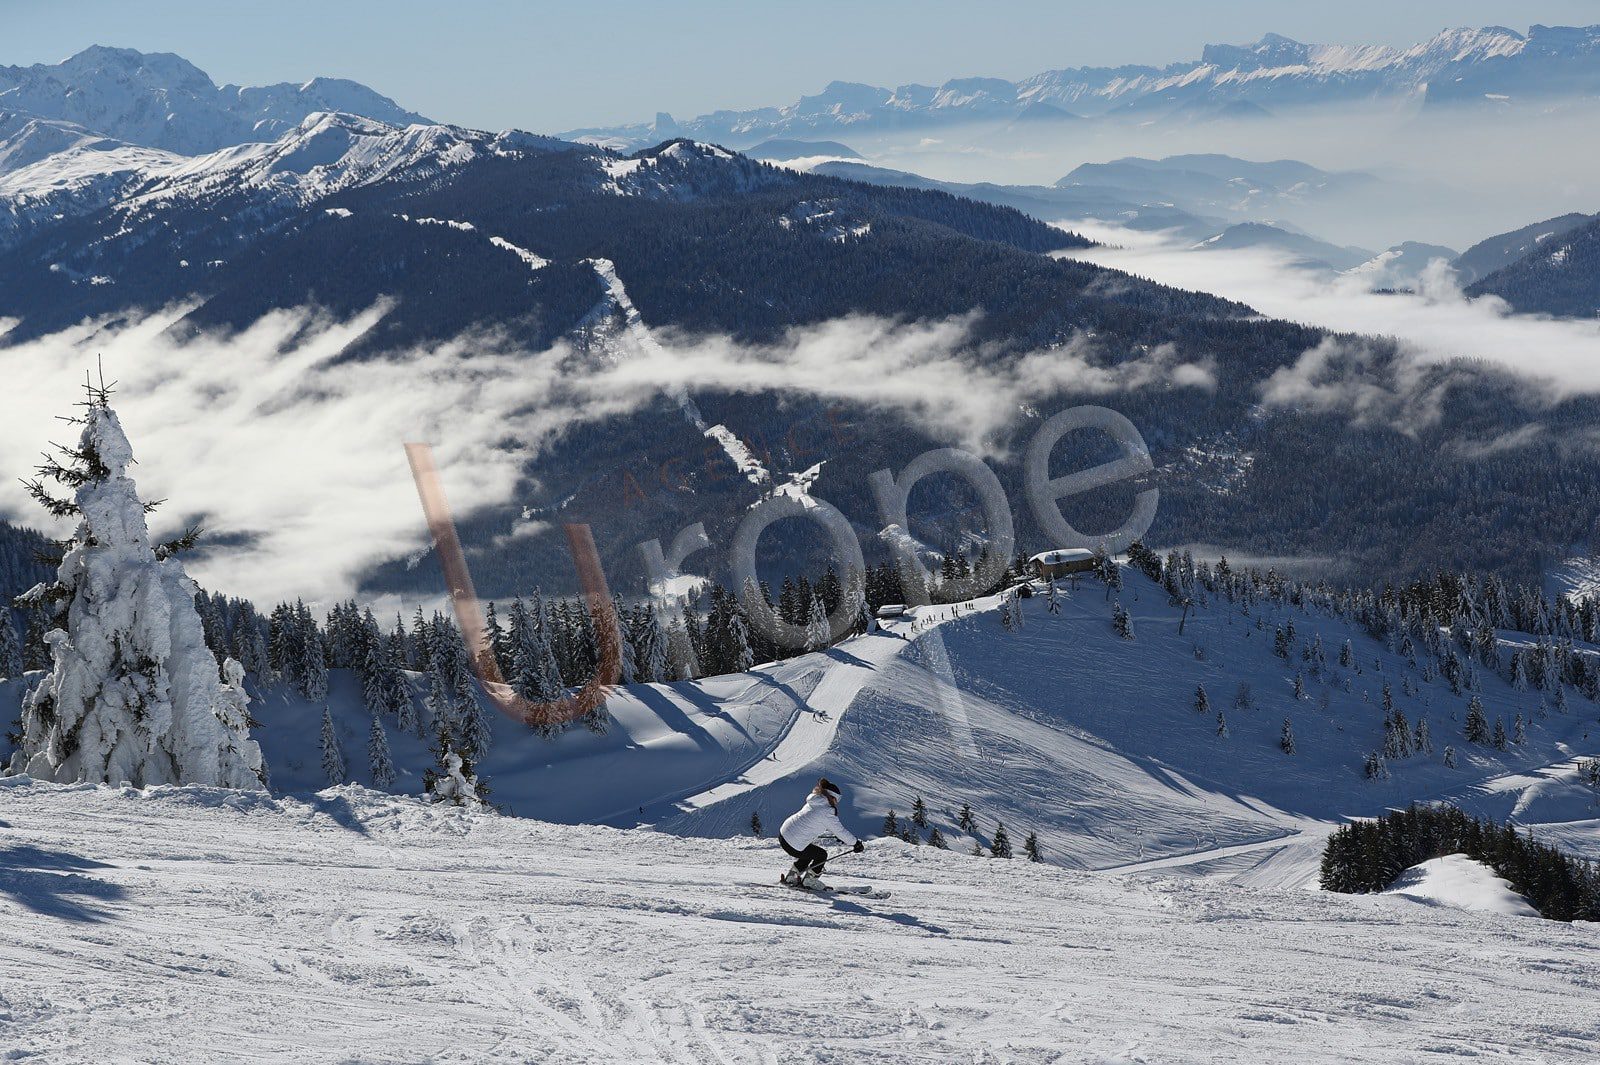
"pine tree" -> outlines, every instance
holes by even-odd
[[[1060,597],[1056,583],[1053,579],[1047,583],[1046,602],[1047,612],[1053,615],[1058,615],[1061,610]]]
[[[991,842],[991,857],[1009,859],[1013,856],[1009,837],[1002,822],[997,821],[997,826]]]
[[[1193,706],[1195,712],[1202,714],[1208,713],[1210,706],[1208,697],[1205,689],[1203,685],[1197,685],[1195,690]]]
[[[1296,745],[1290,720],[1287,716],[1283,721],[1280,732],[1279,747],[1286,755],[1294,755],[1296,751]]]
[[[1293,698],[1297,701],[1304,701],[1307,697],[1307,693],[1303,673],[1297,669],[1294,675],[1293,682]]]
[[[1443,754],[1443,763],[1445,767],[1453,769],[1457,767],[1457,754],[1454,746],[1447,745]]]
[[[480,806],[488,792],[486,784],[477,778],[471,759],[459,749],[447,724],[440,723],[436,732],[435,754],[436,764],[424,773],[424,792],[435,802],[461,806]]]
[[[377,788],[386,789],[392,785],[396,776],[386,735],[381,716],[374,714],[371,719],[371,726],[369,734],[368,755],[372,781]]]
[[[1347,638],[1342,644],[1339,655],[1339,665],[1344,668],[1349,669],[1353,665],[1354,661],[1353,649],[1350,641]]]
[[[53,582],[40,585],[21,605],[38,621],[40,648],[48,651],[50,673],[25,696],[11,772],[59,783],[200,784],[242,789],[263,788],[266,774],[258,745],[248,735],[248,700],[242,685],[223,681],[196,605],[198,591],[177,556],[196,542],[197,530],[164,544],[150,543],[144,505],[126,471],[135,460],[104,385],[88,389],[77,447],[60,447],[61,459],[47,457],[26,489],[51,515],[78,521],[70,538],[54,545],[60,563]],[[46,480],[71,491],[70,499],[51,496]]]
[[[965,834],[972,835],[976,833],[976,822],[974,814],[969,804],[963,803],[958,816],[958,825]]]
[[[1492,743],[1495,748],[1499,750],[1506,750],[1508,743],[1507,734],[1502,719],[1497,717],[1493,728]]]
[[[1112,626],[1115,633],[1120,637],[1127,640],[1131,640],[1135,638],[1132,620],[1128,613],[1121,603],[1117,602],[1113,607]]]
[[[330,787],[346,783],[348,779],[348,769],[331,715],[331,710],[325,707],[320,741],[322,768],[325,779]]]
[[[1464,736],[1470,743],[1484,744],[1490,742],[1491,736],[1490,730],[1481,699],[1477,695],[1473,695],[1469,702],[1468,713],[1464,726]]]
[[[1413,746],[1416,751],[1422,753],[1431,753],[1433,749],[1430,729],[1425,717],[1420,717],[1416,726]]]
[[[830,643],[830,632],[826,612],[820,598],[814,595],[810,598],[805,623],[805,651],[814,652],[826,650]]]
[[[1527,741],[1526,723],[1523,714],[1519,713],[1515,716],[1512,740],[1513,743],[1519,746],[1525,745]]]
[[[911,823],[919,829],[925,829],[927,825],[926,805],[919,794],[913,801],[911,816]]]
[[[752,835],[760,838],[763,834],[762,822],[760,816],[759,811],[753,811],[750,820],[750,826]]]
[[[943,850],[948,850],[948,844],[939,828],[935,825],[932,829],[928,839],[928,844],[936,849]]]
[[[1384,780],[1389,779],[1389,773],[1384,759],[1376,752],[1369,752],[1364,767],[1364,775],[1367,779]]]
[[[12,622],[10,608],[0,601],[0,679],[13,679],[23,675],[23,660],[21,643]]]
[[[884,821],[881,834],[887,838],[893,838],[898,837],[900,831],[898,819],[894,810],[890,808]]]
[[[1024,850],[1025,854],[1030,861],[1037,862],[1043,861],[1036,832],[1030,831],[1026,837],[1024,843]]]
[[[1229,731],[1225,720],[1225,716],[1223,710],[1219,709],[1216,716],[1216,736],[1223,738],[1228,737]]]

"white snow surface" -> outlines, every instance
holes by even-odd
[[[1354,896],[1250,888],[1214,881],[1081,873],[881,842],[829,873],[836,882],[883,885],[889,900],[801,895],[773,882],[787,860],[769,839],[686,840],[648,831],[557,825],[446,808],[349,787],[291,800],[197,788],[123,789],[49,784],[0,780],[6,837],[0,843],[0,1015],[11,1057],[52,1062],[496,1062],[765,1065],[774,1062],[1455,1062],[1463,1058],[1590,1062],[1600,1053],[1599,961],[1593,928]]]
[[[1513,891],[1508,881],[1498,876],[1489,867],[1462,854],[1452,854],[1424,862],[1403,872],[1386,893],[1428,904],[1513,916],[1538,917],[1538,912],[1525,897]]]

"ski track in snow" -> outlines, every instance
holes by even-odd
[[[671,395],[686,417],[702,434],[718,443],[741,474],[754,485],[762,485],[771,481],[770,473],[737,436],[723,424],[708,425],[686,390],[680,388],[672,391]],[[637,349],[648,358],[666,360],[670,358],[659,342],[652,336],[618,274],[613,261],[597,257],[588,261],[605,287],[612,302],[622,314],[627,334]]]
[[[431,1062],[666,1063],[1192,1061],[1593,1061],[1600,1052],[1600,965],[1592,927],[1442,909],[1399,898],[1259,890],[1205,880],[1127,879],[878,842],[850,868],[893,890],[889,900],[799,895],[768,883],[785,859],[768,840],[709,840],[446,811],[349,787],[304,801],[255,798],[205,790],[63,787],[7,781],[0,793],[6,827],[0,850],[0,1030],[11,1057],[53,1062]]]

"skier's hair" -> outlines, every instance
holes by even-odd
[[[820,778],[814,790],[818,794],[830,794],[836,798],[841,796],[841,789],[825,777]]]

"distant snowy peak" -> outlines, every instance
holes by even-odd
[[[1306,44],[1275,33],[1244,45],[1212,44],[1195,60],[1160,67],[1136,65],[1055,69],[1015,82],[994,78],[960,78],[935,86],[911,84],[892,88],[837,81],[789,106],[716,112],[672,125],[675,133],[744,146],[767,138],[947,122],[1021,118],[1047,106],[1067,117],[1188,110],[1204,105],[1223,117],[1277,107],[1381,99],[1424,100],[1429,104],[1512,104],[1551,97],[1600,95],[1600,27],[1531,27],[1526,35],[1498,26],[1450,29],[1405,50],[1379,45]],[[647,143],[658,127],[644,122],[633,126],[572,131],[572,138],[610,145]]]
[[[24,112],[43,119],[64,121],[124,142],[195,156],[245,142],[274,140],[312,114],[329,110],[356,114],[394,125],[426,124],[427,120],[363,85],[346,80],[318,78],[299,84],[287,83],[261,87],[217,86],[204,72],[178,55],[93,46],[57,64],[0,67],[0,109]]]

